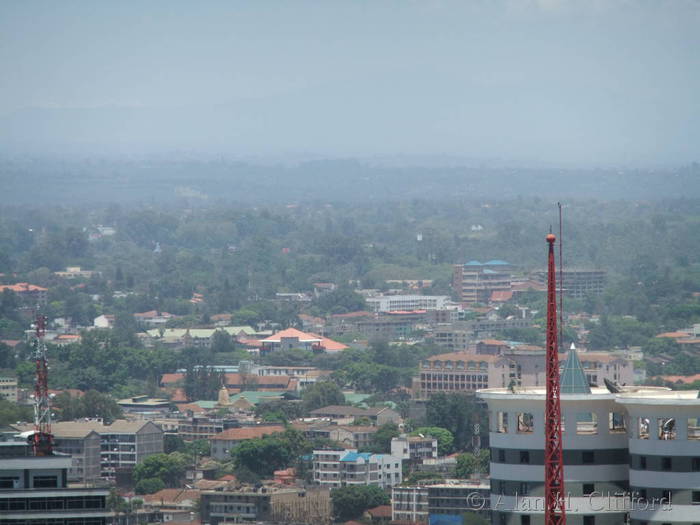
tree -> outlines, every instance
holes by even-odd
[[[286,468],[293,462],[294,456],[289,443],[278,437],[266,436],[262,438],[249,439],[237,445],[231,452],[232,457],[237,471],[242,470],[251,472],[256,475],[262,477],[267,477],[272,475],[275,470]]]
[[[157,477],[151,478],[146,478],[139,481],[135,486],[135,490],[136,494],[152,494],[166,488],[165,483],[161,479]]]
[[[340,388],[334,383],[330,381],[319,381],[314,384],[307,387],[302,393],[302,397],[304,408],[308,411],[327,406],[334,405],[341,405],[345,404],[345,397]]]
[[[439,427],[421,427],[411,432],[410,436],[416,436],[421,435],[434,437],[438,442],[438,455],[443,456],[449,454],[453,451],[454,438],[453,434],[447,429]]]
[[[141,481],[153,478],[157,478],[161,480],[165,487],[172,488],[180,486],[181,481],[184,476],[188,463],[188,458],[184,455],[178,452],[174,452],[169,454],[156,454],[148,457],[134,468],[134,480],[137,484]]]
[[[381,505],[389,504],[389,497],[384,490],[377,486],[371,485],[367,486],[363,485],[356,486],[346,486],[332,490],[331,495],[334,518],[338,521],[346,521],[358,518],[362,515],[365,510]]]
[[[476,472],[484,473],[488,472],[489,464],[489,450],[481,449],[479,456],[476,456],[472,453],[465,453],[461,454],[457,457],[456,478],[468,478]]]
[[[479,422],[482,442],[486,445],[488,438],[488,417],[484,407],[479,405],[473,395],[468,394],[439,392],[431,396],[426,406],[426,421],[428,425],[444,428],[450,431],[454,437],[454,449],[463,450],[471,441],[473,433],[473,425]]]
[[[380,426],[376,432],[372,436],[369,451],[375,453],[388,453],[391,449],[391,441],[394,437],[398,437],[400,434],[400,430],[396,424],[391,422]]]
[[[63,420],[71,420],[83,418],[103,418],[107,423],[124,416],[121,408],[111,396],[93,390],[89,390],[81,397],[73,397],[67,391],[60,394],[54,399],[54,404],[60,411]]]
[[[33,420],[33,412],[32,407],[19,405],[7,400],[0,398],[0,427],[6,425],[15,424],[18,422],[27,422]]]

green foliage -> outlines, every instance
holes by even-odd
[[[305,410],[309,411],[332,405],[344,405],[346,401],[341,389],[334,383],[330,381],[319,381],[305,388],[302,394],[302,399]]]
[[[184,452],[186,445],[185,441],[179,435],[175,434],[164,434],[164,453],[169,454],[173,452]]]
[[[389,496],[380,487],[374,486],[353,486],[340,487],[332,490],[331,495],[334,518],[338,521],[345,521],[356,519],[362,515],[366,510],[380,505],[384,505],[390,502]]]
[[[157,477],[148,478],[142,479],[136,483],[135,488],[136,494],[144,495],[148,494],[152,494],[157,492],[167,487],[166,486],[162,479]]]
[[[235,446],[231,453],[237,475],[241,480],[240,475],[262,478],[271,476],[275,470],[283,469],[296,464],[300,456],[311,451],[313,445],[304,437],[302,433],[293,429],[286,429],[285,432],[247,440]]]
[[[429,425],[444,428],[450,431],[454,437],[454,449],[463,450],[471,443],[474,423],[479,423],[482,443],[487,443],[488,437],[488,417],[483,406],[479,404],[473,395],[454,393],[437,393],[430,398],[426,406],[426,420]]]
[[[443,480],[444,476],[440,473],[436,472],[418,471],[414,471],[404,478],[403,484],[408,485],[420,484],[420,482],[428,480]]]
[[[292,420],[302,417],[306,412],[302,403],[298,402],[293,402],[281,400],[259,403],[255,408],[255,416],[269,422],[281,422],[285,423]]]
[[[318,299],[314,301],[314,305],[320,309],[323,313],[345,313],[366,310],[366,303],[363,297],[347,287],[340,287],[333,291],[322,295]]]
[[[68,421],[83,418],[101,418],[108,422],[123,417],[123,412],[121,408],[111,396],[92,390],[88,390],[83,396],[75,397],[66,392],[61,393],[54,399],[53,404],[60,412],[61,420]]]
[[[368,451],[375,453],[389,453],[391,449],[391,441],[394,437],[398,437],[400,435],[400,431],[398,427],[395,423],[386,423],[378,428],[378,430],[371,436],[371,443]]]
[[[218,399],[218,393],[225,382],[224,373],[216,370],[210,367],[202,366],[195,368],[188,368],[185,373],[184,384],[184,388],[185,394],[190,401],[201,400],[214,400]]]
[[[479,456],[476,456],[472,453],[467,452],[459,455],[457,458],[456,477],[460,478],[469,478],[473,473],[478,472],[483,474],[488,472],[489,466],[489,450],[481,449]]]
[[[159,479],[163,483],[164,487],[173,488],[179,487],[186,471],[187,465],[192,462],[185,455],[178,452],[174,452],[169,454],[156,454],[148,457],[134,468],[133,476],[136,484],[142,481],[155,478]]]
[[[15,424],[18,422],[28,422],[33,421],[33,409],[29,406],[22,406],[7,400],[0,398],[0,426]]]
[[[416,436],[421,435],[434,437],[438,442],[438,455],[443,456],[449,454],[453,451],[454,437],[450,431],[444,428],[438,427],[420,427],[409,434],[412,436]]]

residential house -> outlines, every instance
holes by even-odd
[[[349,347],[347,345],[337,342],[325,337],[312,333],[306,333],[294,328],[288,328],[261,340],[262,345],[260,351],[262,354],[277,351],[284,351],[292,349],[303,349],[318,352],[326,352],[331,353],[341,351]]]
[[[421,461],[424,459],[434,459],[438,457],[438,444],[437,439],[431,436],[408,436],[403,434],[398,437],[392,438],[391,443],[391,454],[403,460],[416,461]]]
[[[347,405],[333,405],[324,407],[311,411],[310,416],[317,418],[327,418],[331,420],[344,421],[350,421],[361,418],[367,418],[374,424],[378,426],[388,423],[394,423],[398,424],[402,422],[400,415],[391,408],[385,406],[366,408],[360,408]]]
[[[0,285],[0,294],[6,291],[14,292],[24,307],[28,307],[45,306],[47,302],[47,295],[48,289],[43,287],[24,282],[20,282],[12,285]]]
[[[280,425],[270,425],[264,426],[260,426],[232,428],[215,435],[210,438],[212,458],[219,460],[226,460],[230,458],[230,452],[235,446],[241,442],[249,439],[260,438],[267,435],[284,432],[285,428]]]

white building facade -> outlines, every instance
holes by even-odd
[[[337,488],[352,485],[374,485],[385,488],[400,484],[402,480],[402,462],[400,458],[385,454],[358,453],[354,448],[347,450],[314,450],[313,455],[313,471],[314,481],[320,485],[330,488]]]

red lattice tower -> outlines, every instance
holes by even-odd
[[[546,238],[548,245],[548,278],[547,301],[546,356],[546,382],[545,431],[545,525],[566,525],[564,489],[563,449],[562,440],[560,394],[560,380],[557,320],[556,273],[554,254],[554,245],[556,238],[551,232]]]
[[[53,438],[51,431],[51,407],[48,389],[48,370],[46,348],[44,341],[46,326],[46,316],[38,315],[36,319],[36,329],[35,354],[36,370],[34,400],[34,417],[35,431],[32,440],[33,451],[35,456],[46,456],[52,454]]]

